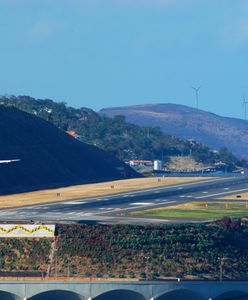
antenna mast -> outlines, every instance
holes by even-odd
[[[195,92],[196,106],[197,110],[199,107],[199,91],[201,87],[200,85],[199,87],[195,88],[197,87],[192,87],[192,88]]]

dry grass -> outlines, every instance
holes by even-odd
[[[176,170],[193,171],[200,171],[208,167],[207,165],[200,163],[197,162],[192,158],[188,156],[173,156],[171,157],[170,158],[170,162],[167,166],[168,169],[171,170]]]
[[[248,200],[248,192],[244,193],[236,194],[229,195],[218,199],[221,200]],[[242,197],[237,197],[237,196],[241,196]]]
[[[0,208],[6,208],[20,206],[39,204],[68,200],[85,198],[105,195],[123,192],[132,191],[153,187],[170,185],[203,180],[210,179],[205,177],[189,177],[185,178],[179,177],[160,178],[156,177],[149,177],[151,178],[132,179],[107,182],[92,184],[86,184],[54,189],[46,190],[41,190],[33,192],[9,195],[5,196],[0,196]]]

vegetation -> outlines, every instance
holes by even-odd
[[[49,256],[51,247],[51,239],[27,238],[0,238],[0,272],[46,272],[49,260]]]
[[[220,275],[220,266],[222,265],[224,279],[241,280],[248,280],[248,222],[225,217],[221,221],[208,224],[190,224],[149,226],[117,225],[57,225],[56,250],[50,276],[70,276],[100,278],[131,278],[144,280],[149,279],[164,279],[171,277],[198,279],[218,279]],[[0,272],[27,272],[46,272],[48,268],[52,239],[40,238],[33,239],[27,238],[0,238]]]
[[[39,100],[26,96],[9,96],[0,98],[0,104],[7,106],[12,106],[50,121],[62,130],[73,130],[79,134],[81,140],[87,143],[95,145],[113,154],[122,160],[137,159],[166,159],[166,157],[178,155],[190,155],[199,162],[210,163],[222,162],[227,165],[228,169],[231,170],[238,166],[246,166],[246,162],[240,160],[226,149],[221,149],[220,152],[213,152],[207,147],[195,142],[182,140],[162,133],[159,127],[143,127],[131,124],[125,122],[125,117],[119,116],[112,118],[101,116],[92,110],[87,108],[80,108],[78,109],[66,106],[66,103],[56,103],[51,100]]]
[[[241,217],[248,216],[248,206],[245,202],[243,203],[226,202],[222,201],[223,202],[197,202],[189,203],[173,206],[162,208],[145,210],[138,212],[130,212],[128,215],[143,217],[169,217],[182,218],[186,218],[193,219],[191,218],[202,219],[216,219],[221,218],[225,216],[234,217]]]
[[[247,243],[248,233],[248,222],[224,218],[219,222],[210,224],[145,226],[117,225],[110,226],[102,225],[63,225],[58,227],[58,249],[53,270],[58,275],[79,275],[85,277],[129,278],[146,279],[161,279],[170,277],[219,279],[220,264],[223,264],[223,278],[228,279],[248,279],[248,247]]]

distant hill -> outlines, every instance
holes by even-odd
[[[111,117],[121,115],[125,116],[127,121],[142,126],[159,126],[163,132],[173,135],[180,138],[188,139],[192,139],[216,149],[223,147],[226,147],[235,154],[247,159],[248,157],[248,122],[243,120],[232,118],[222,117],[215,114],[181,105],[171,104],[151,104],[147,105],[141,105],[121,107],[107,108],[101,110],[99,114]]]
[[[113,118],[101,115],[90,109],[85,107],[76,109],[68,106],[64,102],[57,103],[49,99],[42,100],[33,98],[28,96],[11,96],[3,97],[0,97],[0,105],[8,107],[14,107],[44,119],[48,121],[64,131],[69,130],[74,131],[79,135],[79,139],[84,142],[98,147],[112,154],[123,161],[134,159],[161,159],[165,162],[168,162],[172,156],[189,156],[197,162],[203,163],[210,165],[218,164],[220,161],[226,165],[228,170],[232,170],[237,167],[247,167],[247,164],[233,155],[226,149],[222,149],[218,152],[212,150],[203,144],[194,142],[163,133],[157,125],[155,121],[148,126],[143,126],[135,125],[125,121],[125,117],[121,116],[117,116]]]
[[[78,141],[67,134],[50,123],[34,116],[10,107],[0,106],[0,160],[20,159],[20,161],[0,164],[0,194],[27,191],[44,188],[49,188],[77,184],[126,178],[140,176],[125,164],[111,155],[96,147]]]

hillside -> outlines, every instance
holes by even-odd
[[[138,176],[133,170],[117,159],[98,148],[78,141],[67,134],[50,123],[39,118],[13,108],[0,106],[0,160],[20,159],[20,161],[9,163],[0,164],[0,193],[12,193],[37,189],[55,187],[83,183],[103,181],[133,177]]]
[[[148,105],[141,105],[121,107],[109,108],[102,109],[100,113],[106,116],[113,117],[117,115],[121,115],[125,116],[127,121],[136,124],[143,126],[159,126],[162,130],[162,131],[180,138],[188,139],[192,139],[209,146],[214,149],[218,149],[225,146],[235,154],[246,159],[248,158],[247,146],[248,144],[248,122],[243,120],[232,118],[223,117],[207,112],[182,105],[170,104],[150,104]]]
[[[79,136],[80,140],[98,147],[114,155],[123,161],[133,159],[161,159],[166,162],[173,156],[189,156],[198,162],[203,162],[207,164],[213,164],[220,161],[220,160],[226,164],[229,170],[233,170],[238,166],[246,166],[246,163],[238,159],[225,149],[221,149],[219,153],[214,152],[209,148],[201,144],[177,138],[173,136],[163,133],[159,127],[155,127],[155,123],[147,127],[134,125],[125,121],[124,117],[118,116],[111,118],[100,115],[88,108],[78,108],[69,107],[64,103],[57,103],[49,99],[41,100],[32,98],[28,96],[9,96],[0,98],[0,105],[14,107],[40,117],[52,123],[63,130],[74,130]]]

